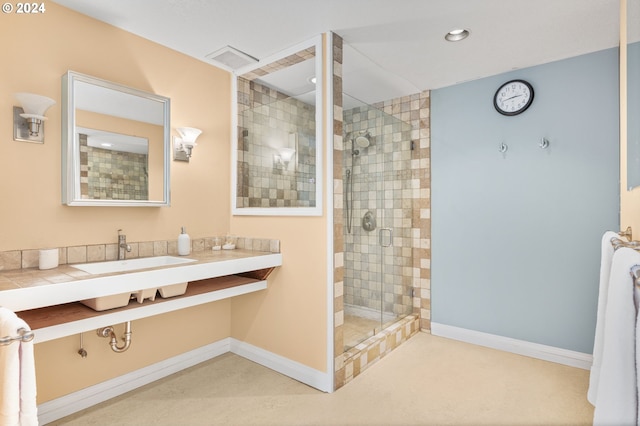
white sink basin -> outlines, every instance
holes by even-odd
[[[176,265],[186,263],[195,262],[195,259],[183,258],[171,256],[159,256],[152,257],[112,261],[69,265],[75,268],[91,274],[98,274],[123,272],[156,267]]]

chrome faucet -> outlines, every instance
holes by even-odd
[[[126,235],[121,234],[122,230],[123,229],[118,229],[118,260],[125,260],[126,256],[125,251],[126,249],[126,252],[131,252],[131,246],[126,243]]]

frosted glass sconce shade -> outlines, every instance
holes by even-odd
[[[197,145],[196,140],[202,132],[200,129],[188,127],[175,128],[181,137],[174,138],[174,160],[179,161],[188,161],[192,154],[192,149]]]
[[[53,99],[40,95],[22,92],[14,95],[20,106],[14,106],[14,140],[44,143],[42,122],[46,120],[45,114],[48,109],[56,103]]]
[[[180,134],[183,146],[193,148],[196,144],[195,142],[197,138],[202,132],[200,129],[188,127],[183,127],[181,128],[177,128],[178,133]]]
[[[16,93],[15,96],[18,101],[21,105],[24,111],[21,115],[25,118],[34,117],[42,120],[46,120],[45,111],[56,103],[53,99],[40,95],[28,93]]]
[[[273,155],[274,165],[274,169],[279,170],[287,170],[289,163],[292,159],[296,152],[293,148],[284,147],[282,148],[277,148],[277,153]]]
[[[280,147],[279,152],[281,158],[284,163],[289,163],[295,153],[295,149],[289,148],[281,148]]]

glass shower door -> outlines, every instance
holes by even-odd
[[[397,118],[369,105],[345,98],[344,119],[345,127],[344,176],[345,186],[345,271],[344,286],[345,320],[344,335],[345,349],[352,347],[411,312],[412,308],[411,292],[413,267],[411,231],[413,200],[411,177],[411,126]]]
[[[346,178],[345,263],[345,317],[344,340],[347,349],[374,335],[381,329],[382,277],[382,250],[378,243],[379,209],[382,193],[382,173],[376,171],[378,165],[373,162],[377,148],[372,145],[365,147],[356,145],[356,148],[350,148],[345,152]]]
[[[413,144],[411,140],[411,125],[390,114],[382,114],[382,128],[383,148],[381,153],[382,187],[380,214],[381,221],[377,240],[381,251],[381,330],[412,312],[413,266],[413,249],[412,230],[414,206],[413,202],[418,196],[418,184],[412,180],[411,164]]]

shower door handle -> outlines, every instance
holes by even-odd
[[[380,246],[385,247],[390,247],[392,244],[393,236],[393,232],[391,228],[380,228],[379,231],[379,242]],[[384,237],[385,232],[387,234],[388,240],[385,244]]]

